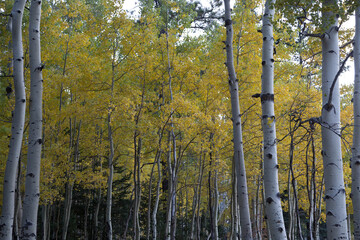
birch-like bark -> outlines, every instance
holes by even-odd
[[[176,140],[172,115],[175,110],[171,109],[171,113],[170,128],[171,126],[169,143],[172,142],[172,152],[169,151],[168,165],[169,177],[169,199],[168,203],[169,205],[167,211],[167,217],[165,229],[166,240],[170,239],[174,240],[176,233],[176,195],[177,167]],[[173,100],[172,81],[171,69],[170,54],[168,32],[168,22],[166,22],[166,40],[167,62],[167,67],[169,88],[170,98],[170,103],[172,103],[174,99]],[[168,19],[168,9],[166,9],[166,16]],[[168,149],[171,149],[170,144]],[[173,158],[173,162],[171,161]]]
[[[219,238],[218,223],[219,201],[219,197],[218,180],[218,172],[215,168],[214,175],[214,180],[213,178],[214,184],[214,216],[213,221],[214,221],[213,225],[214,231],[214,235],[213,239],[218,240]]]
[[[322,98],[323,102],[322,117],[322,150],[324,170],[325,191],[327,239],[348,239],[347,230],[347,221],[345,191],[341,148],[340,125],[340,99],[339,82],[333,83],[339,70],[339,57],[338,34],[338,20],[336,14],[330,11],[324,11],[322,14],[322,20],[326,31],[322,38]],[[323,0],[323,8],[332,8],[336,7],[337,1],[331,0]]]
[[[356,24],[355,27],[354,52],[354,67],[355,71],[354,88],[353,102],[354,114],[354,130],[353,135],[352,158],[351,162],[352,176],[352,194],[351,192],[353,207],[353,216],[354,240],[360,240],[360,6],[358,6],[356,10],[355,17]]]
[[[158,149],[156,156],[155,155],[154,166],[156,163],[158,172],[158,177],[156,189],[156,196],[152,214],[152,239],[155,240],[157,239],[157,216],[158,208],[160,200],[160,187],[162,179],[161,169],[160,162],[161,156],[163,152],[162,147],[162,139],[165,128],[167,124],[167,121],[165,124],[159,132]],[[159,110],[161,107],[160,105]],[[170,116],[169,119],[170,121]]]
[[[9,21],[8,28],[12,32],[13,66],[13,72],[15,96],[15,106],[13,115],[8,157],[6,165],[3,189],[3,206],[1,215],[0,222],[0,239],[12,239],[13,224],[14,220],[15,200],[16,179],[16,175],[18,167],[21,149],[23,136],[25,116],[26,100],[24,80],[24,60],[22,42],[22,18],[26,0],[17,0],[14,4]]]
[[[21,164],[19,164],[18,165],[17,175],[16,182],[16,186],[15,205],[14,221],[13,230],[13,239],[20,239],[21,229],[21,224],[23,212],[22,201],[21,190],[20,192],[21,186],[22,168]],[[21,162],[21,157],[22,155],[20,153],[19,163]]]
[[[305,158],[306,160],[306,185],[308,196],[309,205],[309,209],[308,216],[309,214],[308,235],[308,239],[310,240],[314,240],[315,234],[314,235],[314,230],[316,206],[316,199],[314,195],[315,190],[317,189],[315,187],[316,185],[312,183],[315,182],[314,180],[316,168],[314,168],[316,158],[312,157],[313,160],[311,165],[309,162],[310,155],[309,152],[310,148],[313,144],[313,136],[311,131],[309,141],[307,145]]]
[[[209,238],[213,240],[218,240],[218,226],[217,222],[218,216],[218,197],[217,176],[217,160],[215,156],[214,158],[214,145],[213,138],[214,140],[214,135],[212,132],[210,135],[210,150],[209,154],[210,162],[210,166],[208,178],[209,203],[210,217],[210,234]]]
[[[67,239],[68,227],[70,221],[71,213],[73,198],[73,190],[74,184],[73,180],[71,176],[68,176],[68,181],[66,184],[66,190],[64,204],[64,211],[62,231],[62,240],[66,240]],[[74,163],[75,165],[78,161],[79,155],[79,147],[80,133],[82,121],[80,119],[78,126],[78,130],[76,138],[75,147],[73,153],[74,158],[71,161],[71,155],[70,153],[69,163]],[[70,134],[70,142],[69,151],[71,154],[76,129],[76,119],[73,120],[70,118],[70,131],[71,133],[73,128],[75,132]],[[74,122],[74,129],[72,126],[72,121]]]
[[[99,225],[99,215],[100,207],[102,199],[102,189],[100,186],[97,191],[97,193],[94,193],[96,200],[94,204],[95,205],[94,209],[95,208],[93,215],[93,224],[94,228],[92,230],[93,233],[92,236],[93,239],[98,239]],[[102,129],[100,127],[99,134],[98,132],[99,145],[101,145],[103,133]],[[98,161],[100,165],[100,172],[102,172],[102,158],[99,154],[98,157]]]
[[[141,155],[140,157],[142,145],[142,141],[140,137],[138,139],[137,137],[139,133],[135,132],[134,139],[134,148],[135,152],[134,163],[134,178],[133,176],[134,182],[134,190],[135,194],[134,203],[134,214],[133,218],[134,230],[134,240],[140,240],[140,230],[141,232],[140,225],[140,217],[139,219],[140,212],[139,214],[141,198],[140,167],[140,161]]]
[[[152,192],[152,187],[153,181],[154,171],[156,160],[158,153],[158,151],[157,151],[155,156],[155,160],[152,166],[150,175],[149,184],[148,202],[147,219],[147,230],[146,239],[148,240],[150,239],[151,229],[151,214]]]
[[[168,142],[168,149],[167,160],[168,180],[168,194],[167,205],[166,214],[165,233],[165,238],[166,240],[170,240],[171,228],[171,214],[172,200],[173,184],[172,180],[173,176],[171,160],[171,153],[172,155],[171,148],[171,134],[169,131]]]
[[[108,127],[108,136],[110,152],[108,161],[109,173],[107,185],[107,191],[106,208],[106,212],[105,217],[106,223],[107,239],[112,240],[113,235],[112,226],[111,214],[112,210],[112,193],[113,175],[114,169],[113,165],[114,151],[113,138],[112,134],[111,119],[111,110],[109,110],[107,121]]]
[[[152,217],[153,240],[156,240],[157,238],[157,214],[160,198],[160,187],[162,179],[160,163],[160,160],[162,152],[163,151],[159,150],[157,161],[156,161],[158,173],[158,178],[156,190],[156,197],[153,210]]]
[[[71,212],[73,197],[73,183],[69,181],[69,182],[66,183],[65,190],[64,209],[63,221],[62,232],[62,240],[66,240],[67,238],[68,228],[70,220]]]
[[[40,0],[32,0],[30,8],[29,27],[29,44],[30,66],[31,81],[30,94],[30,113],[29,136],[27,160],[27,170],[25,184],[25,196],[23,204],[22,235],[22,239],[37,239],[37,219],[40,194],[40,172],[41,152],[43,140],[42,139],[42,97],[43,85],[42,72],[43,66],[41,62],[40,35],[41,2]]]
[[[113,101],[115,78],[116,54],[118,47],[118,41],[116,38],[113,48],[112,64],[111,66],[112,72],[111,87],[110,91],[111,97],[110,105],[108,108],[107,120],[108,130],[108,138],[110,151],[109,156],[108,162],[109,174],[107,184],[107,189],[106,210],[105,217],[106,225],[106,229],[107,239],[112,240],[113,236],[112,221],[111,217],[112,215],[112,191],[113,179],[114,169],[113,165],[114,155],[114,150],[113,135],[111,123],[111,115],[114,110],[112,106]]]
[[[198,193],[197,200],[197,207],[196,220],[197,238],[195,239],[201,239],[201,218],[200,214],[201,202],[202,182],[205,166],[205,154],[203,154],[202,161],[200,169],[200,177]]]
[[[265,6],[265,11],[263,17],[263,24],[262,28],[263,40],[262,63],[262,91],[261,95],[262,115],[262,125],[264,137],[263,143],[264,143],[263,151],[264,171],[265,209],[268,221],[272,239],[286,239],[286,234],[281,204],[278,181],[278,176],[277,149],[274,104],[274,70],[273,47],[274,42],[272,21],[275,10],[274,8],[275,0],[267,0]]]
[[[42,205],[41,210],[42,208],[42,230],[43,234],[42,239],[45,240],[49,239],[50,235],[50,208],[51,208],[49,204],[44,204],[46,205]]]
[[[235,174],[235,161],[232,161],[232,184],[231,203],[231,235],[230,239],[235,240],[239,239],[241,237],[237,234],[239,233],[238,228],[238,220],[237,201],[237,187],[236,189],[237,184],[237,180]]]
[[[233,126],[234,159],[235,172],[235,176],[237,179],[237,202],[240,212],[241,239],[252,239],[252,232],[250,216],[248,197],[247,183],[242,139],[242,135],[241,120],[239,99],[238,80],[235,72],[233,56],[233,31],[230,6],[230,0],[224,0],[225,8],[226,45],[226,53],[227,57],[226,64],[229,76],[229,83],[231,98],[231,102]]]

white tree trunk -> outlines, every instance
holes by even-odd
[[[62,236],[62,240],[66,240],[67,238],[68,228],[70,220],[71,212],[73,197],[73,183],[69,181],[69,182],[66,183],[65,190],[64,209],[63,217]]]
[[[355,77],[354,86],[354,94],[353,98],[354,116],[354,128],[353,137],[352,158],[351,162],[352,176],[352,194],[351,192],[353,207],[353,216],[354,240],[360,240],[360,5],[356,10],[355,17],[356,23],[355,27],[354,54],[353,52],[354,60]]]
[[[263,25],[262,29],[263,39],[262,66],[262,91],[261,95],[262,113],[262,125],[264,136],[264,149],[263,147],[264,155],[264,171],[265,209],[268,221],[272,239],[286,239],[286,235],[281,204],[278,181],[278,173],[276,132],[274,106],[274,70],[273,47],[274,40],[273,35],[272,19],[275,11],[274,7],[275,1],[273,0],[267,0],[265,6],[265,12],[263,16]]]
[[[139,210],[140,210],[141,195],[141,191],[140,166],[140,157],[141,159],[140,153],[141,155],[142,142],[140,136],[138,139],[137,137],[139,133],[136,130],[134,137],[134,148],[135,152],[134,163],[134,173],[133,177],[134,181],[134,214],[133,218],[134,232],[134,240],[140,240],[141,229],[140,226],[140,214]]]
[[[241,239],[252,239],[252,232],[250,216],[248,197],[247,183],[243,150],[242,135],[241,120],[239,99],[238,80],[236,77],[233,58],[233,47],[232,43],[233,39],[233,31],[230,6],[230,0],[224,0],[225,8],[226,44],[226,48],[227,58],[226,65],[228,69],[229,77],[229,83],[231,98],[231,102],[233,126],[234,159],[235,165],[235,176],[237,179],[237,201],[240,211]]]
[[[218,176],[218,172],[215,168],[214,175],[215,173],[214,180],[214,216],[214,220],[213,218],[214,224],[213,222],[214,228],[214,235],[213,239],[218,240],[219,238],[218,225],[218,221],[219,201],[219,194],[218,183],[218,179],[217,174]]]
[[[171,114],[170,125],[171,129],[170,133],[169,144],[172,143],[172,151],[173,152],[169,151],[168,165],[169,175],[169,194],[167,214],[166,224],[165,231],[166,239],[175,239],[176,231],[176,206],[177,170],[178,166],[177,166],[176,141],[172,113],[175,111],[171,107]],[[172,82],[171,68],[170,55],[169,43],[168,34],[168,20],[166,23],[166,40],[167,62],[167,67],[169,88],[170,98],[170,104],[174,101],[173,97]],[[168,8],[166,11],[166,16],[168,19]],[[168,149],[171,149],[170,144]],[[173,157],[173,162],[171,161]]]
[[[345,191],[343,173],[343,167],[341,150],[340,123],[340,94],[338,80],[335,85],[332,84],[339,69],[338,23],[335,13],[331,12],[323,12],[322,19],[326,31],[322,38],[322,97],[323,101],[322,118],[322,150],[324,170],[325,192],[326,211],[327,239],[347,239],[347,220],[345,196]],[[324,0],[322,6],[332,6],[338,2],[329,0]],[[330,89],[333,86],[332,94]],[[329,99],[331,95],[333,99]]]
[[[160,159],[162,152],[160,148],[156,162],[157,166],[158,174],[158,178],[156,190],[156,197],[153,209],[152,218],[153,240],[156,240],[157,238],[157,214],[160,198],[160,187],[162,179],[160,163]]]
[[[22,235],[22,239],[37,239],[37,219],[40,194],[40,167],[42,143],[42,97],[43,85],[42,72],[43,66],[41,62],[40,35],[41,2],[40,0],[32,0],[30,8],[29,33],[29,44],[30,66],[31,81],[30,94],[30,113],[29,136],[27,160],[27,170],[25,184],[25,196],[23,204]]]
[[[15,106],[13,115],[8,157],[6,165],[3,189],[3,206],[1,215],[0,222],[0,239],[12,239],[12,234],[14,218],[15,202],[16,177],[21,149],[23,136],[25,116],[26,102],[23,67],[24,61],[22,42],[22,17],[26,0],[16,0],[11,13],[9,28],[12,33],[13,65],[14,86],[15,94]]]
[[[109,110],[107,122],[108,126],[108,134],[110,153],[108,162],[109,172],[109,173],[107,185],[107,189],[106,210],[106,230],[107,238],[108,240],[112,240],[113,236],[112,223],[111,217],[112,213],[112,193],[113,177],[114,169],[113,164],[114,152],[114,148],[112,132],[111,121],[111,114]]]

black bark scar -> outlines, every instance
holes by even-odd
[[[266,93],[268,94],[261,94],[261,101],[262,103],[268,101],[272,101],[273,103],[274,99],[274,94]]]

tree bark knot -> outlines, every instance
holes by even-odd
[[[230,19],[226,19],[225,22],[225,26],[228,26],[232,24],[232,20]]]
[[[266,200],[267,203],[270,204],[275,201],[270,197],[269,196]]]
[[[334,113],[336,114],[336,111],[333,104],[331,103],[327,103],[323,106],[323,110],[324,109],[329,112],[330,111],[333,109],[334,109]]]

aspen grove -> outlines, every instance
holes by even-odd
[[[70,1],[2,0],[0,4],[0,98],[0,239],[64,239],[148,239],[235,240],[360,239],[360,1],[320,0],[316,1],[272,0],[138,0],[134,9],[128,9],[129,0],[74,0]],[[354,76],[344,82],[344,72],[354,69]],[[348,27],[349,19],[355,19],[355,26]]]

